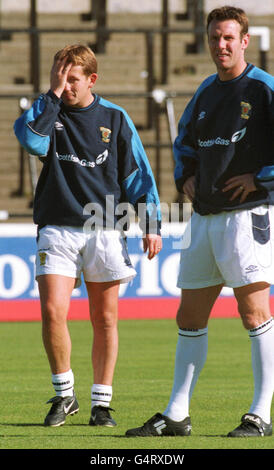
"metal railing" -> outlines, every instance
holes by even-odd
[[[41,47],[40,43],[41,35],[48,34],[59,34],[82,33],[95,34],[98,42],[102,38],[108,38],[113,34],[139,34],[145,37],[145,56],[147,76],[146,83],[146,91],[131,93],[112,93],[104,94],[104,97],[128,98],[137,99],[141,98],[146,100],[146,122],[143,128],[155,130],[155,141],[143,144],[147,148],[156,148],[156,162],[155,175],[158,187],[161,193],[161,150],[172,146],[176,132],[174,115],[173,100],[177,97],[190,97],[193,93],[173,91],[168,93],[155,89],[157,82],[155,75],[155,36],[160,34],[162,41],[161,68],[161,75],[158,84],[164,84],[168,83],[169,55],[168,41],[170,34],[189,34],[194,36],[194,42],[187,52],[197,53],[204,50],[205,27],[203,25],[203,0],[197,0],[196,5],[194,27],[186,28],[173,28],[168,26],[168,2],[163,0],[163,7],[162,26],[157,28],[109,28],[104,26],[69,28],[38,28],[36,24],[36,11],[33,7],[35,2],[33,0],[30,20],[31,26],[22,28],[0,28],[0,38],[12,38],[12,34],[28,34],[30,40],[29,65],[30,63],[29,78],[33,91],[28,94],[1,94],[0,98],[18,99],[19,114],[23,111],[20,104],[22,98],[32,101],[41,93]],[[267,70],[268,66],[267,54],[269,50],[269,28],[263,27],[250,27],[250,33],[259,37],[260,68]],[[25,158],[24,151],[20,147],[19,154],[20,168],[19,173],[18,194],[24,194],[24,178]],[[160,116],[164,113],[167,118],[170,136],[169,142],[162,142],[159,124]],[[32,162],[30,168],[32,187],[34,191],[36,178],[35,169]]]
[[[34,93],[39,93],[41,89],[41,75],[40,70],[41,56],[40,37],[44,34],[79,34],[88,33],[92,34],[100,32],[103,34],[139,34],[145,36],[146,60],[146,68],[147,72],[146,89],[148,93],[152,92],[156,84],[155,73],[154,39],[156,34],[166,35],[175,34],[184,34],[182,33],[192,34],[196,31],[191,28],[140,28],[94,28],[90,27],[80,28],[42,28],[32,27],[30,28],[10,28],[0,29],[0,34],[27,34],[30,36],[30,41],[31,47],[29,65],[30,63],[30,84],[32,84]],[[161,54],[161,70],[168,71],[169,65],[169,53],[167,46],[165,54]],[[148,96],[148,120],[147,125],[151,126],[151,111],[150,106],[151,102]],[[167,79],[164,75],[159,82],[162,84],[166,83]],[[204,27],[198,30],[204,32]]]
[[[105,53],[105,47],[111,33],[116,32],[121,32],[107,27],[108,10],[107,5],[107,0],[90,0],[90,12],[81,15],[81,20],[86,21],[95,20],[96,25],[95,28],[88,28],[60,30],[58,32],[95,32],[96,40],[92,47],[95,53]],[[187,30],[180,29],[180,31],[194,34],[194,43],[188,45],[186,50],[192,52],[204,52],[204,0],[187,0],[186,7],[186,11],[184,15],[175,15],[178,20],[189,19],[193,21],[193,27]],[[31,64],[30,77],[30,83],[34,85],[34,91],[39,90],[39,68],[37,59],[39,59],[39,43],[40,35],[44,32],[57,32],[52,29],[48,31],[37,28],[38,21],[37,0],[29,0],[29,27],[24,32],[28,32],[30,36],[30,60]],[[169,16],[169,0],[161,0],[161,39],[162,53],[161,84],[167,83],[168,76],[166,64],[168,60]],[[12,38],[13,32],[21,32],[19,29],[14,30],[10,28],[2,28],[0,23],[0,41]],[[147,32],[156,33],[156,30],[139,31],[140,32]],[[124,30],[122,32],[132,32]],[[37,69],[34,65],[37,64]]]
[[[41,58],[40,37],[44,34],[53,34],[60,33],[64,34],[75,33],[85,33],[120,34],[141,34],[145,36],[146,54],[146,64],[147,78],[146,82],[147,102],[147,127],[151,129],[153,116],[152,106],[153,107],[151,94],[157,82],[155,75],[155,65],[154,40],[156,34],[165,35],[188,33],[186,34],[205,33],[204,27],[196,28],[171,28],[167,27],[151,28],[75,28],[42,28],[32,27],[30,28],[12,28],[0,29],[0,35],[15,34],[29,34],[31,47],[30,54],[30,82],[33,86],[33,93],[39,93],[41,89],[41,82],[40,67]],[[250,28],[250,31],[261,38],[259,46],[260,58],[260,67],[267,71],[267,53],[269,49],[269,29],[265,27],[257,27],[255,28]],[[167,82],[167,72],[169,68],[169,56],[168,47],[165,47],[164,52],[161,56],[161,66],[162,76],[159,84],[163,84]]]

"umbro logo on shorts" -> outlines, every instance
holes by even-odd
[[[257,268],[259,267],[255,265],[251,265],[246,268],[245,269],[246,273],[249,273],[256,272],[260,269]]]

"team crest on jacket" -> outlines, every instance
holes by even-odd
[[[110,142],[110,138],[111,130],[107,128],[103,127],[100,127],[101,134],[102,140],[103,142],[108,143]]]
[[[241,118],[245,119],[249,119],[250,116],[249,113],[252,107],[249,103],[241,101],[243,102],[240,103],[241,107]]]

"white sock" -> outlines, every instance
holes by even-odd
[[[254,392],[253,401],[251,406],[249,412],[260,416],[263,421],[269,424],[271,419],[271,406],[274,388],[274,322],[272,318],[254,329],[248,331],[251,341],[252,364],[254,380]]]
[[[91,399],[92,401],[91,406],[99,406],[97,405],[108,407],[111,401],[112,397],[112,386],[108,385],[98,384],[93,384],[91,390]]]
[[[196,383],[200,373],[206,361],[208,344],[208,328],[193,330],[187,330],[179,329],[179,334],[176,352],[175,362],[174,383],[169,403],[163,414],[175,421],[180,421],[189,416],[189,410],[190,400]]]
[[[57,396],[61,396],[64,397],[69,396],[73,396],[74,390],[74,376],[72,371],[70,368],[70,370],[64,373],[56,374],[52,374],[52,383],[54,387]]]

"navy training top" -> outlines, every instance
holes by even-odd
[[[39,156],[44,163],[37,185],[34,201],[34,222],[40,226],[48,224],[59,225],[81,226],[98,208],[97,216],[102,214],[103,224],[111,228],[123,214],[123,202],[130,203],[141,217],[140,225],[144,232],[160,233],[161,218],[159,197],[151,167],[136,129],[128,114],[120,107],[95,94],[93,102],[86,108],[67,107],[51,90],[45,94],[41,94],[29,110],[25,111],[16,121],[14,125],[15,134],[21,144],[30,154]],[[142,203],[142,210],[138,211],[138,203]]]
[[[182,187],[188,177],[195,175],[195,198],[193,202],[193,209],[201,215],[213,214],[231,210],[252,208],[264,204],[274,205],[274,77],[249,63],[244,72],[234,80],[228,81],[221,81],[216,73],[203,81],[186,108],[179,122],[179,132],[174,144],[175,169],[174,173],[176,185],[179,192],[183,192]],[[229,200],[234,190],[223,193],[222,189],[229,178],[246,173],[254,173],[257,191],[250,193],[244,202],[239,203],[239,197],[232,201]]]

